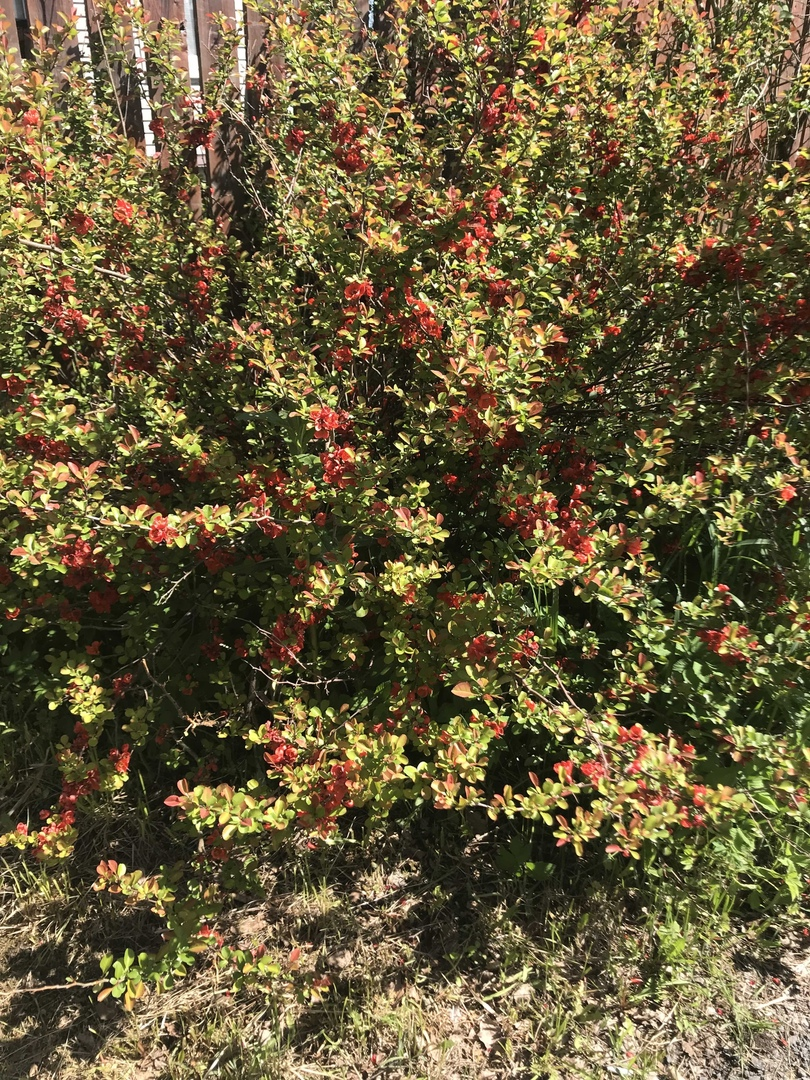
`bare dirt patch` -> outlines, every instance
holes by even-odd
[[[321,1001],[288,993],[235,996],[207,962],[165,995],[151,995],[128,1015],[109,999],[99,1005],[90,987],[64,988],[66,981],[93,982],[102,952],[155,947],[152,918],[110,902],[103,922],[90,922],[78,888],[45,899],[22,901],[7,890],[0,957],[1,1078],[7,1080],[36,1076],[46,1080],[179,1080],[195,1077],[232,1080],[301,1080],[321,1077],[372,1080],[604,1080],[611,1077],[657,1080],[805,1080],[810,1077],[810,947],[800,931],[766,942],[759,929],[740,925],[714,932],[704,913],[689,911],[689,899],[655,912],[629,889],[600,884],[576,865],[552,886],[506,877],[494,864],[498,846],[486,838],[454,842],[451,836],[435,835],[277,858],[266,870],[266,897],[241,899],[224,914],[219,927],[230,945],[247,949],[263,946],[281,956],[299,948],[301,974],[329,980]]]

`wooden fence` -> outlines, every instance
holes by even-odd
[[[124,128],[149,157],[160,152],[149,123],[153,120],[152,105],[145,91],[147,84],[147,60],[136,22],[130,22],[129,55],[141,77],[135,80],[114,65],[95,63],[93,43],[99,41],[99,15],[94,0],[0,0],[0,49],[4,48],[23,59],[30,59],[38,24],[54,30],[75,17],[77,34],[67,44],[65,57],[83,64],[90,79],[101,77],[114,83]],[[262,52],[266,27],[258,13],[241,0],[123,0],[123,11],[137,7],[147,27],[156,28],[166,20],[180,26],[181,48],[176,60],[192,94],[205,88],[220,40],[218,27],[212,15],[224,16],[236,31],[238,41],[234,57],[234,76],[245,98],[246,73]],[[226,228],[233,202],[233,187],[230,175],[230,161],[224,147],[215,143],[210,149],[197,151],[198,169],[211,195],[211,209]],[[359,28],[373,24],[375,0],[355,0]],[[199,209],[202,202],[199,189],[192,197],[192,205]]]
[[[192,90],[204,85],[210,71],[217,40],[217,32],[210,15],[223,14],[237,29],[240,40],[235,60],[237,72],[242,82],[247,69],[256,59],[261,49],[265,29],[258,12],[245,6],[243,0],[131,0],[130,6],[142,5],[147,24],[155,26],[167,19],[178,23],[183,31],[185,68]],[[99,25],[93,0],[0,0],[0,20],[7,25],[8,48],[24,58],[31,56],[31,30],[38,23],[53,28],[64,22],[65,18],[75,14],[78,20],[78,37],[70,46],[74,57],[91,65],[90,33]],[[371,26],[374,16],[373,0],[357,0],[358,20]],[[133,46],[137,55],[139,42],[135,39]]]
[[[170,19],[181,27],[182,49],[178,61],[192,92],[205,88],[218,42],[218,29],[211,15],[223,14],[237,30],[238,43],[234,58],[234,74],[244,94],[246,73],[261,53],[266,29],[259,14],[241,0],[123,0],[123,8],[140,4],[149,27]],[[64,22],[65,15],[77,17],[77,34],[68,45],[72,58],[85,64],[89,77],[93,78],[92,40],[98,29],[98,17],[94,0],[0,0],[0,23],[5,24],[6,47],[25,59],[31,56],[32,29],[38,24],[54,28]],[[810,0],[791,0],[793,17],[790,38],[781,71],[769,93],[779,93],[810,61]],[[150,102],[138,86],[125,88],[116,85],[116,91],[126,104],[122,116],[128,134],[151,156],[158,151],[149,125],[152,118]],[[206,154],[201,151],[199,165],[207,172],[214,202],[227,215],[227,161],[222,159],[221,149],[216,146]],[[633,9],[639,22],[643,23],[662,0],[618,0],[620,6]],[[800,147],[810,144],[810,126],[805,115],[799,123],[787,156],[793,156]],[[371,29],[375,20],[374,0],[355,0],[359,28],[364,24]],[[130,54],[145,77],[147,59],[134,22]],[[692,0],[696,8],[710,17],[722,3],[745,4],[749,0]],[[146,86],[146,78],[141,78],[140,87]],[[0,32],[0,49],[4,37]]]

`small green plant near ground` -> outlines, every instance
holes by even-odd
[[[211,1075],[266,1080],[375,1074],[438,1080],[439,1076],[602,1080],[609,1065],[636,1079],[668,1075],[663,1062],[668,1047],[681,1040],[699,1044],[707,1028],[721,1030],[728,1050],[743,1053],[774,1024],[757,1006],[782,993],[775,988],[766,965],[779,951],[763,923],[724,923],[688,877],[672,877],[665,889],[650,888],[642,875],[592,860],[559,864],[554,882],[505,877],[495,864],[498,835],[466,840],[451,828],[373,837],[367,845],[304,851],[295,862],[278,854],[261,867],[264,900],[247,897],[219,923],[229,947],[247,954],[263,946],[281,967],[295,949],[301,971],[331,984],[321,998],[299,996],[278,976],[265,994],[250,990],[232,998],[230,981],[209,964],[166,994],[141,998],[132,1017],[95,1000],[90,988],[6,997],[0,985],[0,1004],[15,1077],[27,1075],[27,1062],[38,1060],[43,1077],[123,1080],[137,1074],[169,1080]],[[108,908],[103,925],[93,929],[93,904],[75,892],[63,897],[59,911],[41,900],[9,913],[13,946],[3,959],[6,970],[37,972],[36,982],[55,981],[56,961],[85,978],[110,939],[121,940],[116,908]],[[135,951],[148,943],[153,927],[140,921],[122,929]],[[734,962],[741,951],[763,966],[753,988]],[[68,958],[60,926],[82,927],[82,947]],[[38,1026],[42,1043],[35,1039],[34,1018],[47,1013],[61,1022]],[[702,1075],[718,1079],[709,1062]]]
[[[666,896],[686,872],[718,911],[796,909],[806,888],[810,591],[807,537],[810,158],[790,141],[806,121],[808,69],[782,79],[790,24],[780,4],[740,0],[706,15],[683,0],[662,3],[646,27],[611,5],[397,3],[382,11],[376,36],[358,41],[351,5],[314,2],[303,16],[283,3],[267,11],[267,61],[250,74],[248,111],[230,77],[232,34],[201,101],[181,93],[172,27],[146,28],[159,159],[149,160],[122,135],[103,79],[47,70],[57,51],[44,45],[32,65],[0,67],[0,497],[0,777],[9,799],[1,840],[8,852],[80,873],[99,910],[141,909],[156,930],[149,946],[106,950],[99,985],[130,1008],[151,990],[170,991],[206,956],[230,987],[320,1000],[329,977],[302,965],[299,954],[233,945],[221,929],[244,895],[261,895],[267,850],[333,843],[422,811],[525,823],[527,834],[500,853],[502,873],[536,885],[559,875],[559,850],[600,850]],[[233,148],[234,207],[229,233],[194,203],[196,150],[216,143]],[[655,947],[676,964],[682,914],[672,905]],[[111,48],[121,38],[116,8],[100,15]]]

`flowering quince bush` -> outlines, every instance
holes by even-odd
[[[807,505],[810,306],[810,157],[789,147],[806,109],[808,73],[779,82],[790,28],[779,9],[757,0],[729,4],[713,21],[672,0],[643,25],[610,4],[402,2],[387,9],[372,40],[357,32],[351,7],[314,2],[305,13],[280,4],[265,11],[268,61],[250,73],[247,115],[229,79],[229,40],[202,102],[184,97],[172,68],[172,31],[141,29],[163,92],[152,124],[162,155],[150,161],[116,132],[117,115],[100,82],[27,70],[0,73],[0,536],[0,646],[5,756],[50,753],[50,780],[2,838],[40,860],[68,859],[105,805],[147,791],[186,854],[176,865],[131,871],[102,852],[95,889],[151,906],[166,926],[159,952],[105,960],[106,990],[131,1003],[150,981],[163,989],[209,947],[239,986],[288,977],[298,961],[231,950],[215,925],[230,896],[252,884],[261,849],[300,834],[313,844],[334,837],[346,812],[380,821],[400,803],[529,819],[581,854],[587,842],[633,860],[653,850],[688,863],[713,850],[750,880],[752,899],[797,900],[805,868],[790,838],[807,823],[810,620]],[[233,146],[234,211],[227,234],[191,203],[195,146]]]

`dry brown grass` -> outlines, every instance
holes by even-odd
[[[411,835],[321,851],[278,854],[264,868],[265,895],[236,902],[219,924],[228,944],[245,948],[263,945],[281,957],[300,947],[302,972],[328,975],[332,986],[321,1001],[299,1001],[292,992],[232,996],[212,966],[204,964],[167,994],[150,996],[128,1015],[109,999],[99,1005],[89,987],[30,992],[42,986],[95,979],[102,952],[154,947],[157,927],[149,913],[125,909],[110,898],[103,905],[65,872],[28,871],[8,864],[3,878],[0,968],[0,1021],[4,1040],[0,1068],[2,1080],[34,1076],[50,1080],[316,1080],[542,1080],[603,1080],[608,1077],[718,1080],[735,1077],[735,1057],[779,1016],[788,1027],[807,1004],[800,953],[779,971],[758,960],[745,965],[738,957],[759,955],[743,931],[713,934],[709,923],[643,907],[632,889],[612,890],[576,869],[553,886],[506,878],[493,863],[499,847],[492,837],[462,838],[446,829],[418,840]],[[769,1055],[780,1053],[778,1080],[799,1076],[776,1037]],[[789,996],[770,1009],[776,988]]]

